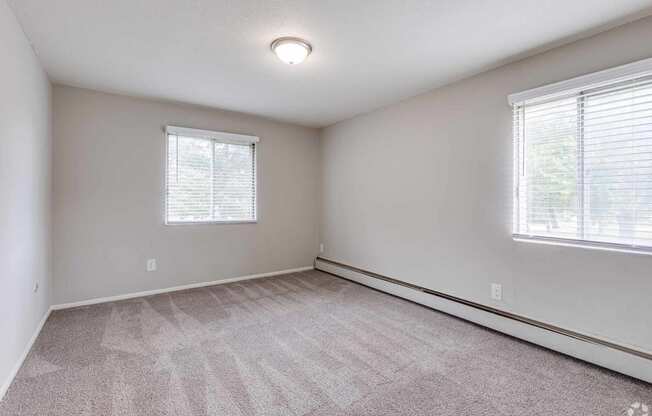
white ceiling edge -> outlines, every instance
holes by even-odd
[[[471,71],[461,71],[456,75],[445,78],[440,81],[411,92],[386,100],[379,100],[378,105],[372,106],[367,110],[355,111],[328,122],[304,122],[293,117],[275,116],[255,111],[248,111],[228,105],[215,105],[194,101],[181,99],[163,94],[140,93],[121,88],[102,87],[92,86],[93,82],[70,82],[70,80],[59,79],[51,74],[44,65],[38,50],[38,46],[34,44],[20,19],[18,21],[53,85],[67,86],[94,91],[161,102],[181,104],[257,117],[271,121],[314,129],[322,129],[362,115],[392,106],[406,100],[490,71],[549,51],[596,35],[636,21],[652,15],[652,7],[610,21],[604,24],[559,39],[494,62],[483,65]],[[8,2],[11,7],[12,2]]]
[[[445,87],[458,83],[503,67],[541,55],[551,51],[601,34],[620,27],[652,16],[652,6],[650,8],[596,27],[546,44],[512,56],[508,58],[500,60],[493,64],[485,66],[475,71],[468,72],[441,82],[425,89],[415,94],[411,94],[387,104],[381,105],[367,111],[360,112],[327,125],[315,127],[321,129],[325,129],[355,118],[381,110],[389,108],[395,105],[432,92]]]
[[[112,95],[116,96],[142,100],[165,105],[175,105],[194,108],[201,111],[211,111],[227,113],[237,116],[256,118],[273,123],[312,130],[321,130],[337,123],[320,126],[296,122],[282,118],[274,117],[263,114],[232,109],[170,98],[163,97],[156,95],[138,94],[117,89],[105,88],[94,88],[67,82],[60,82],[52,78],[48,74],[48,79],[53,87],[67,88],[71,88],[88,91],[92,93]]]

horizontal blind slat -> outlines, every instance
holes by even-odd
[[[515,190],[514,235],[538,235],[562,239],[599,241],[608,243],[652,246],[652,76],[584,91],[537,103],[536,100],[515,105],[513,115],[515,155]]]
[[[244,144],[224,142],[212,138],[177,136],[169,133],[168,138],[166,201],[166,222],[171,223],[250,221],[256,220],[256,185],[255,144],[251,143]]]

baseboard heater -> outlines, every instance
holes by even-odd
[[[548,345],[544,346],[573,356],[652,383],[652,354],[647,352],[550,324],[472,301],[416,285],[346,264],[318,256],[315,260],[315,268],[322,271],[359,283],[366,284],[352,276],[342,275],[347,271],[354,274],[358,274],[376,281],[387,283],[412,290],[470,308],[476,311],[480,311],[545,331],[564,336],[571,339],[619,353],[617,357],[607,357],[606,360],[589,351],[588,356],[582,352],[568,351]],[[442,310],[426,303],[398,294],[399,297],[403,297],[434,309]],[[540,344],[540,343],[519,335],[498,329],[499,331]],[[367,285],[383,291],[388,292],[373,285]],[[441,311],[455,315],[457,315],[446,310]],[[628,363],[628,357],[634,360]],[[461,317],[471,321],[476,320]]]

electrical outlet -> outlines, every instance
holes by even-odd
[[[156,259],[148,259],[147,261],[146,270],[149,272],[153,272],[157,270],[157,266]]]
[[[501,301],[502,299],[502,285],[497,283],[492,283],[491,286],[491,299]]]
[[[33,287],[33,291],[34,293],[38,292],[39,288],[39,282],[35,282]]]
[[[320,253],[324,253],[324,245],[322,242],[319,246],[319,251]]]

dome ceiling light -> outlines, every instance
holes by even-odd
[[[306,41],[302,39],[294,37],[282,37],[275,40],[271,43],[271,48],[280,60],[288,64],[292,65],[301,63],[309,56],[312,51],[312,46]]]

